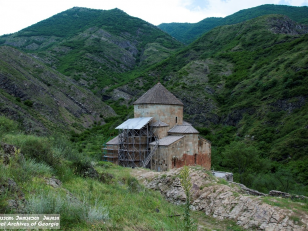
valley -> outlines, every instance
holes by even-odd
[[[133,117],[133,102],[159,82],[184,103],[184,120],[192,124],[212,145],[212,170],[233,172],[234,181],[265,194],[274,189],[296,195],[308,196],[308,93],[308,30],[307,7],[293,7],[270,5],[264,5],[240,11],[224,18],[208,18],[196,24],[163,24],[157,27],[141,19],[129,15],[120,9],[98,10],[76,7],[62,12],[13,34],[0,36],[0,212],[18,211],[23,212],[57,212],[55,207],[44,207],[42,198],[49,199],[51,204],[60,203],[58,212],[72,214],[63,218],[63,228],[70,230],[88,230],[88,226],[105,230],[176,230],[182,225],[180,217],[171,219],[167,216],[184,212],[184,207],[166,203],[165,198],[153,189],[165,192],[156,185],[148,186],[158,174],[160,183],[175,184],[177,175],[151,172],[146,184],[140,175],[147,171],[143,169],[131,170],[103,161],[102,150],[103,145],[118,134],[116,127],[124,121]],[[232,213],[231,205],[225,211],[221,205],[217,211],[204,204],[191,215],[201,230],[254,230],[253,222],[243,223],[241,219],[229,220]],[[282,217],[287,218],[284,208],[294,211],[287,219],[290,225],[302,229],[307,221],[307,202],[267,198],[261,199],[251,199],[259,205],[263,203],[284,210]],[[249,197],[230,184],[213,178],[210,173],[200,170],[208,181],[198,185],[199,193],[208,193],[219,196],[227,194],[226,201],[250,201]],[[50,186],[48,178],[61,181],[61,187]],[[179,197],[175,194],[172,202],[177,204]],[[76,211],[86,204],[82,214]],[[12,145],[12,151],[8,152],[7,145]],[[285,207],[290,202],[295,208]],[[207,202],[215,199],[206,196]],[[40,203],[45,210],[39,211]],[[135,205],[130,201],[139,201]],[[258,227],[265,223],[260,221]],[[73,202],[74,206],[67,206]]]

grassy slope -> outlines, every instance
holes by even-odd
[[[268,159],[270,164],[263,169],[256,166],[248,166],[245,172],[245,177],[242,182],[261,191],[268,192],[265,186],[257,186],[255,179],[262,179],[260,173],[270,176],[279,171],[290,172],[294,179],[303,186],[308,184],[307,174],[305,170],[308,166],[307,149],[307,91],[308,87],[307,76],[308,61],[307,56],[308,38],[306,33],[307,29],[297,31],[296,23],[283,16],[276,15],[272,16],[265,16],[235,25],[219,27],[209,32],[183,50],[145,72],[133,83],[127,84],[128,88],[144,91],[150,88],[157,80],[159,75],[162,83],[184,102],[185,119],[199,127],[202,134],[212,141],[213,149],[213,167],[216,169],[234,171],[236,180],[240,180],[239,168],[233,165],[225,159],[224,152],[230,149],[229,143],[233,141],[251,145],[258,150],[258,162]],[[298,185],[291,189],[307,195],[307,190]],[[273,188],[284,190],[278,184],[270,183]],[[286,24],[292,30],[284,31]],[[142,88],[137,86],[142,82]]]
[[[2,46],[0,49],[0,73],[1,77],[0,98],[0,109],[1,113],[20,122],[28,132],[44,133],[57,130],[59,131],[68,130],[82,131],[85,128],[90,127],[94,122],[103,123],[105,118],[115,115],[114,111],[110,108],[91,92],[78,86],[75,81],[46,66],[40,62],[24,53],[10,47]]]
[[[0,213],[17,213],[7,208],[9,200],[15,200],[22,204],[24,199],[28,202],[23,209],[24,213],[36,214],[40,213],[61,214],[61,229],[71,230],[180,230],[183,226],[183,220],[178,216],[173,217],[172,215],[183,214],[184,210],[183,206],[178,206],[167,203],[159,192],[150,191],[139,184],[137,180],[130,175],[131,169],[113,165],[94,158],[88,158],[83,154],[79,154],[66,139],[60,136],[48,137],[37,137],[20,133],[16,123],[0,116],[0,137],[3,142],[18,146],[25,159],[21,161],[20,153],[9,159],[9,164],[4,165],[3,151],[0,147],[0,184],[5,188],[0,195]],[[243,230],[232,221],[218,221],[205,215],[201,212],[193,212],[192,217],[207,230],[207,225],[216,230],[222,229]],[[83,178],[79,169],[88,166],[90,161],[95,162],[95,168],[100,175],[101,179]],[[62,180],[62,187],[54,188],[47,184],[45,180],[53,177]],[[12,179],[17,185],[14,189],[7,187],[7,179]]]
[[[280,14],[285,15],[289,17],[293,20],[297,22],[307,24],[308,20],[307,16],[308,14],[308,7],[297,7],[281,5],[261,5],[253,8],[242,10],[232,15],[228,16],[224,18],[207,18],[197,23],[164,23],[159,25],[158,27],[185,44],[191,43],[205,33],[218,26],[226,25],[230,25],[242,22],[254,18],[264,15],[275,14]]]
[[[85,86],[97,91],[101,88],[111,84],[118,83],[127,80],[127,75],[123,73],[149,66],[164,59],[172,53],[182,47],[182,44],[174,39],[170,36],[156,27],[140,19],[129,16],[124,12],[118,9],[108,10],[96,10],[76,7],[63,12],[29,27],[15,34],[0,37],[0,44],[10,45],[16,47],[33,54],[38,58],[67,76],[71,76]]]

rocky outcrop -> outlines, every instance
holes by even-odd
[[[12,199],[7,200],[6,206],[4,209],[4,211],[13,211],[17,213],[21,213],[25,212],[25,206],[26,202],[24,193],[21,190],[13,179],[9,178],[5,180],[3,180],[0,176],[0,196],[4,194],[10,194]]]
[[[286,16],[278,16],[280,17],[275,17],[269,18],[268,22],[269,20],[270,29],[273,33],[278,34],[282,34],[297,35],[304,34],[308,33],[308,26],[306,25],[302,25],[297,23]]]
[[[54,188],[58,188],[62,186],[62,182],[58,179],[54,178],[56,177],[53,177],[45,179],[46,183]]]
[[[34,58],[11,47],[2,46],[0,49],[0,57],[1,61],[0,68],[0,113],[11,119],[16,120],[21,124],[26,132],[33,132],[44,135],[52,128],[68,129],[77,131],[83,130],[83,127],[89,127],[95,122],[104,123],[104,118],[116,115],[111,107],[102,102],[100,98],[95,96],[91,91],[81,88],[76,81],[53,70],[38,61]]]
[[[255,113],[255,109],[253,108],[246,108],[242,109],[237,109],[230,112],[225,116],[221,119],[221,123],[225,125],[233,126],[237,126],[237,125],[242,119],[244,114],[247,113],[249,115],[253,115]]]
[[[294,110],[299,109],[305,105],[308,96],[306,95],[307,96],[302,96],[286,99],[280,99],[275,102],[271,104],[269,104],[280,111],[285,111],[289,113],[292,113]]]
[[[18,151],[18,148],[13,145],[8,144],[4,143],[1,143],[1,147],[3,151],[2,153],[0,150],[0,163],[3,162],[4,165],[6,165],[10,164],[11,158],[15,157],[18,162],[20,163],[24,161],[25,160],[23,154]],[[1,160],[2,158],[2,161]]]
[[[204,211],[205,215],[210,215],[219,219],[232,219],[236,220],[237,224],[249,230],[264,230],[269,231],[288,230],[303,231],[308,229],[308,213],[295,214],[292,210],[281,208],[264,203],[259,196],[243,195],[241,188],[233,184],[223,185],[225,184],[219,184],[219,180],[203,170],[190,169],[190,174],[192,185],[191,193],[192,197],[191,209],[195,210]],[[178,176],[180,169],[175,169],[166,173],[140,172],[138,175],[138,169],[134,175],[148,188],[160,191],[166,198],[170,202],[177,204],[183,204],[186,198],[184,191],[177,176]]]

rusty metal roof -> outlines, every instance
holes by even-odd
[[[150,126],[157,127],[168,127],[169,125],[159,120],[158,121],[151,123]]]
[[[108,145],[118,145],[119,143],[119,137],[117,136],[115,137],[106,143]]]
[[[175,126],[167,132],[169,133],[173,133],[188,134],[197,134],[199,133],[193,126],[189,125],[177,125]]]
[[[167,136],[163,138],[158,140],[159,144],[159,146],[168,146],[177,141],[183,138],[185,136]],[[150,145],[155,145],[156,143],[157,142],[154,142],[150,143]]]
[[[135,118],[129,119],[124,122],[120,125],[115,128],[116,129],[134,129],[138,130],[141,129],[152,120],[152,117],[138,117],[140,118]]]
[[[173,105],[183,105],[183,103],[178,99],[170,92],[160,83],[157,83],[155,86],[150,89],[145,93],[138,99],[134,102],[135,105],[142,104],[154,104]]]

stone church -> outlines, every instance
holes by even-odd
[[[210,171],[211,165],[211,143],[207,140],[198,135],[199,133],[190,123],[183,121],[183,103],[165,88],[161,83],[158,83],[145,93],[138,99],[134,103],[134,118],[129,119],[117,127],[119,131],[119,135],[107,142],[104,148],[104,159],[123,166],[132,167],[143,167],[158,171],[166,171],[173,168],[177,168],[185,165],[200,165]]]

